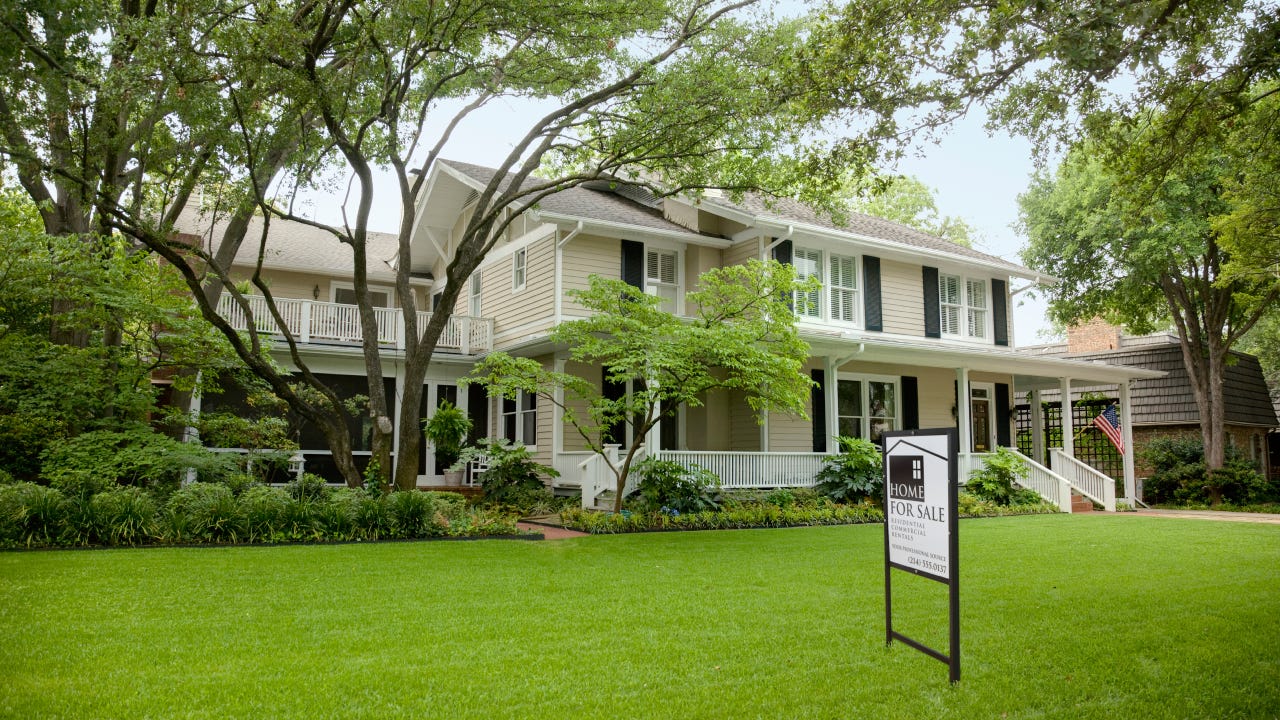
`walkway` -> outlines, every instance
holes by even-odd
[[[1239,522],[1248,522],[1280,525],[1280,514],[1235,512],[1200,510],[1142,509],[1133,514],[1141,516],[1161,517]]]
[[[549,524],[544,524],[540,522],[517,522],[517,528],[527,531],[541,533],[545,540],[558,540],[579,537],[587,537],[589,534]]]

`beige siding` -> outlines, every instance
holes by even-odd
[[[749,260],[759,258],[759,254],[760,248],[758,239],[753,238],[736,243],[723,251],[723,262],[725,266],[745,264]]]
[[[797,416],[773,411],[768,417],[769,443],[769,450],[776,452],[811,452],[813,447],[812,425],[811,421]],[[807,399],[805,403],[806,412],[812,414],[811,399]]]
[[[756,413],[748,404],[742,391],[734,390],[729,393],[729,419],[730,451],[760,451],[760,444],[761,428],[756,419]]]
[[[327,302],[330,297],[330,278],[324,276],[277,270],[264,270],[263,275],[273,297],[282,298],[311,300],[315,299],[316,288],[319,287],[318,300]],[[232,270],[233,281],[240,282],[251,279],[252,271]],[[260,294],[255,286],[250,292]]]
[[[596,393],[600,391],[602,373],[599,367],[576,362],[567,362],[565,368],[566,372],[590,381]],[[588,450],[584,438],[572,424],[565,422],[563,429],[563,436],[564,451],[571,452]],[[590,419],[588,414],[589,404],[585,399],[576,399],[567,394],[565,398],[566,404],[570,406],[583,423],[590,424]]]
[[[513,291],[513,272],[514,254],[510,254],[482,269],[482,302],[484,315],[495,320],[495,335],[500,336],[506,331],[516,331],[516,335],[497,340],[494,345],[500,349],[504,342],[517,341],[523,333],[521,329],[533,330],[551,325],[554,313],[554,235],[533,242],[527,246],[526,282],[523,290]]]
[[[731,415],[731,394],[727,391],[721,390],[708,393],[704,400],[704,405],[697,407],[687,407],[685,411],[685,444],[688,449],[693,450],[724,451],[732,448],[730,423],[726,421]]]
[[[612,279],[620,278],[621,270],[621,245],[618,239],[587,235],[580,235],[563,247],[562,266],[562,287],[565,294],[562,306],[562,313],[566,315],[582,315],[586,311],[568,295],[569,290],[585,290],[588,286],[588,278],[593,274]]]
[[[885,332],[920,337],[924,336],[923,281],[921,266],[886,260],[881,261],[881,293],[883,312],[883,326]]]

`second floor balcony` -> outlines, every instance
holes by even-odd
[[[362,342],[358,306],[345,304],[285,298],[274,298],[275,304],[289,332],[301,344],[357,345]],[[493,319],[454,315],[450,319],[437,344],[436,352],[468,355],[490,351],[493,346]],[[379,344],[390,348],[405,349],[405,328],[400,308],[374,308]],[[246,295],[255,328],[258,332],[271,335],[282,335],[262,295]],[[249,319],[231,296],[224,294],[219,300],[218,313],[238,330],[249,330]],[[432,312],[418,312],[417,322],[420,334],[432,318]]]

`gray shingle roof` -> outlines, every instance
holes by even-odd
[[[693,235],[699,234],[686,227],[667,220],[660,209],[644,205],[606,189],[599,189],[589,186],[577,186],[550,195],[538,202],[538,209],[545,212],[556,213],[613,223],[627,224],[650,229]],[[482,184],[488,184],[496,173],[496,169],[450,160],[437,161]],[[535,180],[526,180],[524,187],[534,185]]]
[[[1135,425],[1199,423],[1200,416],[1179,344],[1167,343],[1109,351],[1063,355],[1072,359],[1100,360],[1106,363],[1166,371],[1167,375],[1163,378],[1134,380],[1132,384],[1133,417]],[[1258,361],[1254,356],[1232,351],[1233,363],[1226,368],[1223,387],[1226,424],[1234,424],[1273,427],[1280,426]],[[1083,392],[1089,388],[1072,388]]]
[[[300,222],[272,219],[263,262],[265,268],[348,276],[352,274],[354,254],[351,247],[339,241],[329,232]],[[179,232],[199,236],[210,251],[216,251],[223,237],[227,222],[226,215],[215,216],[189,208],[181,214],[174,228]],[[397,236],[388,233],[368,232],[366,267],[371,278],[385,280],[394,279],[394,271],[390,265],[397,253]],[[247,233],[233,261],[233,266],[253,267],[256,263],[264,221],[260,216],[252,219]]]
[[[748,193],[738,202],[732,202],[727,199],[710,197],[702,199],[704,204],[717,205],[746,212],[753,215],[771,218],[783,222],[808,224],[835,231],[852,233],[876,239],[949,253],[967,258],[985,261],[1029,274],[1034,272],[1018,264],[962,246],[896,222],[860,213],[850,212],[844,224],[837,223],[831,218],[798,201],[787,198],[769,198],[753,193]]]

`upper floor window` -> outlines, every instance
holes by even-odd
[[[679,282],[679,272],[678,253],[674,251],[651,249],[647,249],[645,265],[645,292],[661,298],[660,308],[665,311],[675,313],[677,309]]]
[[[513,292],[518,291],[524,288],[526,283],[527,261],[527,248],[520,248],[513,253]]]
[[[858,271],[858,261],[856,257],[808,248],[793,248],[792,262],[796,271],[797,279],[802,281],[815,278],[824,285],[820,290],[808,293],[797,292],[793,299],[795,311],[798,317],[854,324],[860,323]]]
[[[987,283],[983,280],[963,278],[957,275],[939,274],[939,296],[941,331],[944,336],[983,339],[987,337],[988,312]]]
[[[332,290],[332,302],[337,304],[352,305],[357,305],[356,295],[353,285],[335,282],[331,284]],[[369,296],[372,307],[381,308],[391,307],[392,292],[389,288],[369,287]]]
[[[473,317],[482,317],[482,297],[481,293],[482,285],[482,276],[481,271],[477,269],[471,276],[469,283],[469,314]]]

